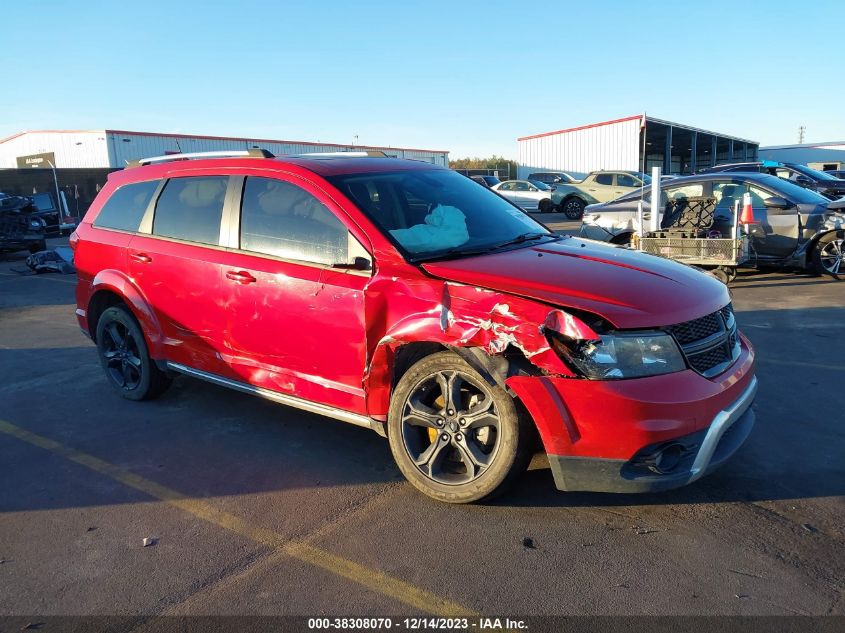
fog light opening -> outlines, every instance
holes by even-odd
[[[673,443],[662,448],[655,456],[653,464],[649,466],[651,470],[659,474],[665,474],[669,473],[679,465],[685,451],[684,446],[678,443]]]

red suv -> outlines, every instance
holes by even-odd
[[[727,287],[699,270],[623,248],[555,235],[503,198],[458,173],[421,162],[349,155],[276,158],[254,150],[241,155],[157,157],[112,175],[72,238],[79,275],[76,311],[81,328],[94,340],[109,383],[126,399],[143,400],[162,394],[176,374],[184,374],[374,430],[387,438],[400,471],[422,492],[448,502],[473,502],[500,491],[524,470],[541,439],[558,489],[626,492],[663,490],[692,482],[727,459],[746,439],[755,421],[751,406],[756,390],[753,350],[737,329]]]

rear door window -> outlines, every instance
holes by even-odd
[[[137,232],[145,211],[160,182],[159,180],[149,181],[123,185],[113,192],[95,219],[93,225],[97,227],[114,229],[132,232]]]
[[[256,177],[247,177],[244,187],[240,224],[240,249],[287,259],[329,265],[348,262],[349,258],[349,232],[336,216],[314,196],[298,186],[279,180]],[[361,193],[374,205],[379,196],[377,190],[373,188]]]
[[[229,176],[197,177],[175,178],[167,182],[156,204],[152,231],[154,235],[213,245],[219,244],[222,212]]]

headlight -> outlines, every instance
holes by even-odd
[[[588,379],[597,380],[623,379],[659,375],[681,371],[686,368],[686,363],[674,339],[669,334],[650,332],[633,332],[602,335],[598,341],[567,341],[555,333],[549,337],[553,347],[560,356]]]

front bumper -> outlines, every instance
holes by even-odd
[[[527,409],[539,431],[558,489],[623,492],[646,492],[678,487],[694,481],[727,460],[747,438],[755,421],[750,408],[756,392],[754,353],[747,339],[740,334],[740,356],[732,366],[721,375],[709,379],[691,370],[647,378],[613,381],[594,381],[552,376],[513,376],[505,382]]]
[[[550,465],[556,486],[560,491],[588,491],[630,493],[656,492],[684,486],[715,470],[735,453],[749,436],[755,421],[754,413],[751,408],[757,389],[757,380],[753,377],[751,383],[734,403],[717,414],[707,429],[655,445],[645,447],[629,460],[605,459],[558,455],[548,455]],[[666,449],[675,450],[677,446],[681,455],[676,465],[667,472],[660,472],[654,458]]]

